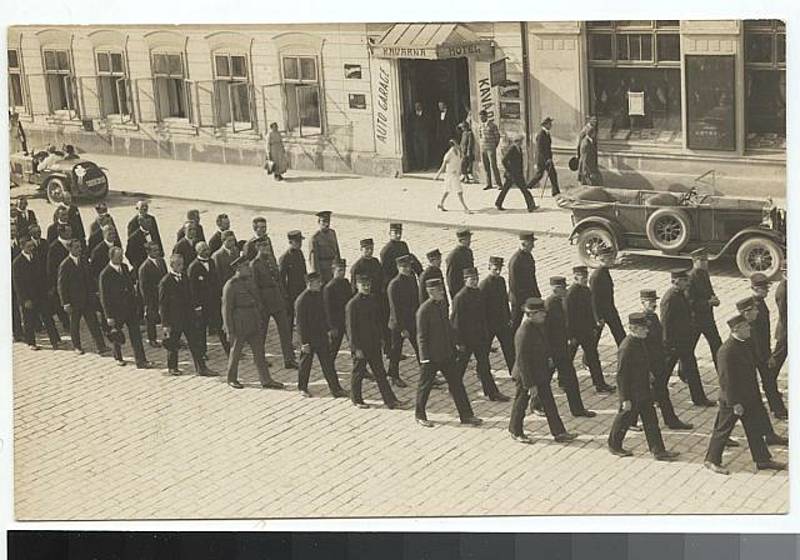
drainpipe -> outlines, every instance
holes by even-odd
[[[529,163],[531,159],[531,119],[530,96],[530,73],[529,54],[528,31],[528,23],[523,21],[520,25],[522,60],[523,102],[524,106],[526,158]]]

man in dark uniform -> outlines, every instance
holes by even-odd
[[[462,228],[457,231],[457,245],[448,255],[446,259],[446,270],[447,288],[451,297],[454,298],[464,285],[464,281],[463,270],[470,268],[474,268],[474,256],[471,248],[472,232],[466,228]]]
[[[295,314],[297,325],[298,337],[302,346],[298,371],[298,389],[303,397],[311,397],[308,387],[313,357],[317,355],[323,375],[334,398],[345,397],[349,394],[341,387],[331,355],[329,340],[329,329],[324,312],[321,292],[322,284],[321,275],[317,272],[310,272],[307,276],[307,287],[296,300],[296,307]]]
[[[615,262],[614,250],[610,247],[603,246],[597,252],[599,266],[592,272],[589,278],[589,286],[591,293],[593,310],[598,323],[596,337],[599,343],[604,325],[608,325],[617,346],[619,346],[626,336],[614,299],[614,284],[609,269]]]
[[[197,257],[196,244],[201,241],[198,236],[199,232],[195,223],[191,221],[187,221],[184,225],[185,233],[184,237],[177,241],[173,249],[173,254],[180,254],[183,258],[188,267]]]
[[[40,349],[36,343],[36,326],[40,323],[44,325],[53,349],[57,349],[61,341],[48,307],[46,279],[41,273],[43,268],[40,262],[43,256],[36,254],[35,243],[32,239],[23,239],[20,254],[14,258],[12,265],[12,283],[17,305],[21,306],[24,339],[30,348],[36,350]]]
[[[345,259],[336,259],[333,264],[333,277],[323,288],[322,294],[326,319],[330,330],[331,338],[330,342],[331,350],[331,358],[335,364],[346,329],[345,318],[345,308],[353,293],[353,288],[346,276],[347,264]]]
[[[222,247],[223,243],[222,237],[225,232],[230,231],[230,227],[231,225],[229,216],[224,213],[220,213],[216,218],[217,231],[212,235],[208,241],[209,248],[211,249],[212,255]]]
[[[75,352],[80,355],[84,354],[80,336],[80,319],[84,319],[93,338],[99,354],[107,353],[108,349],[103,339],[91,300],[91,292],[94,284],[88,265],[82,257],[82,245],[79,239],[72,239],[69,243],[69,254],[61,263],[58,268],[57,283],[59,299],[63,309],[69,314],[70,334]]]
[[[510,189],[514,186],[518,188],[521,192],[525,201],[528,212],[532,212],[536,209],[536,205],[530,192],[525,183],[523,161],[522,142],[525,137],[521,135],[514,138],[514,141],[503,157],[503,164],[505,171],[504,176],[504,180],[499,193],[495,201],[495,207],[501,211],[505,210],[503,203]]]
[[[388,327],[391,333],[391,350],[388,374],[393,384],[398,387],[403,388],[408,386],[400,376],[399,367],[403,348],[404,340],[408,340],[412,347],[419,362],[419,350],[417,344],[417,338],[415,316],[419,307],[418,288],[417,281],[412,270],[413,261],[410,255],[404,255],[396,259],[398,273],[387,287],[387,295],[389,303],[389,310]]]
[[[772,376],[776,380],[787,357],[788,353],[788,327],[787,286],[786,261],[784,260],[782,264],[782,277],[775,291],[775,300],[778,311],[778,320],[775,331],[775,346],[768,362],[768,365],[771,370]],[[774,412],[776,418],[784,420],[788,419],[788,412],[779,414]]]
[[[669,377],[678,361],[689,385],[692,402],[698,406],[712,407],[717,405],[707,398],[703,387],[692,345],[695,329],[693,322],[689,302],[685,294],[688,283],[688,275],[685,269],[671,271],[672,286],[665,294],[660,305],[660,317],[664,334],[664,346],[666,354],[665,367],[665,375]]]
[[[129,238],[136,231],[141,228],[142,220],[140,217],[149,217],[144,220],[150,225],[148,231],[152,237],[152,240],[158,243],[160,249],[163,255],[164,251],[156,218],[149,213],[149,203],[145,200],[139,200],[136,205],[137,212],[128,223],[127,228],[127,233]]]
[[[159,284],[159,311],[163,332],[163,345],[167,350],[167,361],[169,373],[173,375],[178,375],[182,373],[178,368],[178,353],[181,336],[185,334],[196,372],[201,376],[214,375],[207,367],[197,340],[198,336],[195,315],[192,304],[188,281],[184,272],[184,265],[183,258],[178,252],[170,256],[169,263],[171,271],[162,278]]]
[[[155,348],[162,347],[157,338],[157,325],[161,320],[159,313],[159,285],[161,281],[168,272],[166,262],[162,256],[159,246],[154,240],[146,244],[148,256],[138,269],[138,288],[141,300],[143,304],[147,338],[149,345]]]
[[[648,445],[650,451],[658,461],[670,461],[680,455],[676,452],[666,450],[653,404],[649,375],[650,369],[646,341],[648,328],[645,313],[634,313],[629,316],[629,325],[630,331],[618,348],[617,384],[620,403],[620,407],[612,425],[608,440],[608,448],[612,454],[622,457],[632,456],[632,452],[623,448],[623,442],[628,428],[637,417],[641,416]]]
[[[224,329],[231,344],[231,349],[228,357],[227,376],[228,385],[236,389],[244,388],[238,379],[238,366],[245,343],[249,345],[262,387],[270,389],[283,389],[285,385],[272,379],[265,357],[265,331],[260,299],[252,282],[252,270],[245,255],[239,255],[229,264],[234,270],[234,275],[224,284],[222,298],[222,308]]]
[[[762,436],[763,428],[760,424],[761,417],[759,406],[763,407],[756,377],[756,367],[752,350],[747,342],[750,337],[751,325],[745,317],[737,315],[727,321],[732,333],[722,345],[718,353],[718,371],[720,383],[720,405],[704,463],[705,467],[715,473],[728,475],[730,471],[722,466],[722,456],[725,446],[738,420],[742,422],[752,458],[756,465],[756,470],[786,470],[785,464],[772,460],[771,455]]]
[[[240,255],[239,249],[235,235],[232,231],[227,230],[221,235],[222,241],[222,246],[211,255],[219,276],[221,285],[224,287],[228,280],[233,277],[235,271],[233,267],[233,263]]]
[[[568,288],[565,300],[568,340],[569,360],[573,361],[579,345],[583,351],[583,357],[590,374],[595,390],[599,393],[609,393],[615,391],[615,386],[608,384],[604,377],[598,351],[598,343],[597,330],[599,326],[597,318],[594,313],[594,308],[591,291],[588,286],[588,268],[583,265],[573,267],[573,284]]]
[[[380,253],[380,258],[383,274],[384,286],[388,286],[388,283],[394,278],[397,273],[396,259],[401,256],[408,255],[412,255],[412,271],[417,275],[422,274],[422,266],[416,257],[411,252],[406,242],[402,240],[403,230],[403,223],[391,223],[389,227],[389,241],[385,244]]]
[[[130,264],[137,270],[148,256],[148,252],[145,246],[149,243],[156,243],[163,256],[163,247],[160,241],[154,233],[155,222],[152,216],[146,215],[138,218],[138,225],[137,229],[128,234],[125,256]]]
[[[693,263],[693,267],[688,273],[689,278],[687,294],[694,320],[695,328],[695,336],[692,348],[694,352],[701,333],[707,341],[715,367],[717,363],[717,352],[722,343],[715,320],[713,308],[719,306],[720,302],[715,293],[709,277],[707,252],[705,248],[699,248],[691,253]]]
[[[202,241],[197,243],[197,257],[188,267],[187,274],[193,307],[195,312],[198,343],[201,353],[207,361],[207,334],[216,334],[226,355],[230,353],[230,345],[222,326],[222,312],[221,308],[222,284],[214,263],[210,260],[211,252],[207,242]]]
[[[298,230],[290,230],[287,235],[289,247],[279,260],[279,267],[281,282],[282,286],[287,298],[287,311],[289,318],[290,331],[294,331],[294,305],[297,298],[305,289],[305,278],[307,271],[305,260],[302,250],[303,234]]]
[[[444,299],[445,295],[443,282],[438,279],[428,279],[426,286],[430,297],[417,311],[416,317],[417,335],[421,369],[417,391],[415,415],[417,423],[425,427],[433,427],[433,423],[427,419],[426,406],[437,372],[441,371],[447,382],[449,390],[457,408],[461,423],[476,426],[483,422],[474,415],[462,380],[456,371],[456,353],[455,340]]]
[[[186,225],[184,224],[190,223],[194,224],[196,233],[195,238],[195,244],[200,241],[205,241],[204,230],[200,222],[200,212],[196,209],[187,210],[186,219],[183,226],[176,231],[176,242],[177,242],[184,238],[186,234]]]
[[[476,268],[465,268],[462,273],[464,280],[464,285],[458,293],[453,296],[451,319],[457,351],[456,366],[456,373],[462,380],[472,355],[475,357],[477,376],[481,384],[484,395],[491,401],[506,402],[510,400],[507,396],[500,392],[492,375],[489,360],[489,350],[490,344],[489,333],[485,319],[486,311],[486,303],[479,287],[479,274]]]
[[[58,288],[58,278],[59,268],[64,259],[68,257],[70,252],[70,242],[72,235],[71,227],[68,223],[60,225],[56,239],[49,243],[46,260],[46,273],[48,281],[48,296],[50,309],[58,316],[64,328],[69,330],[70,326],[69,314],[64,310],[59,298]]]
[[[431,167],[432,160],[430,152],[430,140],[433,133],[432,126],[432,120],[426,111],[425,111],[421,102],[414,102],[414,110],[409,120],[409,125],[411,133],[412,160],[416,169],[423,170]]]
[[[557,174],[553,160],[551,131],[553,119],[551,117],[547,117],[542,121],[540,130],[535,137],[536,147],[536,172],[527,186],[530,188],[535,188],[546,172],[551,185],[551,194],[554,197],[560,193]]]
[[[437,248],[426,253],[426,258],[428,262],[428,265],[419,277],[419,298],[420,304],[424,303],[428,298],[428,294],[424,283],[429,279],[436,278],[444,280],[444,276],[441,269],[442,259],[442,255],[439,249]]]
[[[542,298],[536,277],[536,266],[532,252],[535,242],[535,235],[529,231],[519,233],[520,247],[512,256],[508,263],[509,275],[509,298],[511,306],[511,312],[513,323],[512,329],[516,332],[524,314],[523,306],[527,300],[532,297]]]
[[[338,241],[335,230],[330,227],[332,211],[322,211],[317,213],[319,228],[311,237],[309,255],[309,270],[320,274],[323,285],[332,279],[332,267],[333,261],[341,256]]]
[[[538,396],[546,415],[549,428],[556,442],[565,443],[574,440],[576,436],[567,432],[561,419],[550,387],[551,367],[552,363],[545,330],[546,313],[544,301],[537,297],[530,297],[523,305],[523,318],[515,334],[515,346],[518,353],[511,373],[517,387],[510,417],[509,430],[514,440],[523,443],[531,443],[531,439],[524,433],[524,422],[525,414],[532,391]]]
[[[152,366],[146,357],[141,337],[137,312],[137,299],[134,286],[133,276],[127,265],[122,262],[123,252],[121,248],[114,246],[109,251],[109,261],[99,276],[99,296],[104,316],[110,330],[122,332],[123,327],[127,326],[130,343],[134,353],[135,362],[138,369],[145,369]],[[112,335],[113,349],[113,354],[118,365],[124,366],[125,362],[122,355],[121,345]]]
[[[389,282],[385,280],[382,263],[374,256],[374,242],[372,238],[360,240],[361,257],[351,266],[351,285],[354,286],[358,276],[363,275],[369,276],[371,280],[371,293],[375,299],[378,307],[380,331],[384,355],[388,358],[391,352],[391,337],[388,328],[388,301],[386,297],[386,288]],[[392,264],[395,269],[396,273],[396,264]]]
[[[756,365],[761,381],[761,386],[766,397],[770,411],[778,418],[788,418],[786,407],[783,401],[783,396],[777,387],[777,372],[768,365],[772,354],[771,341],[771,329],[770,312],[764,300],[769,293],[770,285],[769,279],[763,273],[755,273],[750,278],[751,287],[757,310],[757,316],[751,324],[751,340],[755,351]]]
[[[490,346],[495,338],[499,340],[508,371],[512,371],[515,358],[515,350],[513,342],[512,322],[509,306],[508,294],[505,280],[501,275],[503,264],[503,257],[489,257],[489,274],[479,282],[479,288],[485,303],[485,311],[483,319],[488,330],[488,342]]]
[[[372,278],[364,273],[356,277],[357,292],[348,302],[345,309],[346,329],[354,364],[351,375],[351,400],[358,408],[369,408],[362,398],[362,385],[368,366],[372,371],[382,398],[388,409],[401,408],[407,404],[396,397],[388,381],[381,354],[381,331],[379,323],[379,305],[375,297],[370,294]]]

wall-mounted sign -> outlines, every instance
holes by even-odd
[[[513,99],[520,99],[520,83],[506,80],[503,84],[498,86],[499,94],[500,98]]]
[[[493,45],[488,39],[475,42],[449,45],[413,45],[401,46],[393,44],[380,44],[370,47],[373,56],[380,58],[398,58],[421,59],[445,59],[467,57],[476,57],[480,59],[485,59],[493,54]]]
[[[638,92],[628,91],[628,116],[645,116],[644,99],[644,92]]]
[[[497,86],[507,82],[507,69],[506,58],[503,59],[490,63],[490,80],[491,86]]]
[[[512,102],[500,102],[499,105],[500,118],[502,119],[517,120],[521,119],[521,108],[520,103]]]
[[[349,93],[348,96],[348,100],[349,108],[352,109],[361,110],[366,109],[366,94],[359,94]]]
[[[362,79],[362,69],[361,65],[353,64],[344,64],[345,79]]]

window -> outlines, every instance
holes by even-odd
[[[219,126],[231,125],[234,132],[252,129],[252,97],[246,55],[216,54],[214,58],[215,78],[215,91],[217,118],[217,122]]]
[[[98,90],[102,117],[117,117],[122,120],[131,118],[129,84],[125,70],[123,54],[117,51],[97,51],[96,55],[98,78]]]
[[[680,144],[682,127],[681,112],[680,43],[679,20],[622,20],[618,21],[593,21],[587,23],[588,36],[590,95],[590,109],[598,118],[600,139],[668,144]]]
[[[316,57],[308,56],[283,56],[282,61],[283,85],[286,99],[287,119],[287,129],[292,130],[298,129],[301,136],[305,133],[318,134],[322,132],[322,122],[320,102],[320,91]]]
[[[75,81],[72,71],[69,50],[43,50],[45,78],[49,109],[51,113],[64,112],[77,113]]]
[[[785,149],[786,135],[786,64],[785,25],[780,20],[746,20],[745,25],[745,110],[747,147],[753,149]]]
[[[7,49],[8,58],[9,80],[8,82],[9,106],[17,108],[17,112],[23,112],[25,107],[22,84],[21,70],[21,66],[19,58],[18,51],[14,49]]]
[[[191,110],[190,91],[186,79],[182,55],[177,53],[153,53],[152,58],[152,65],[154,80],[154,94],[157,111],[157,117],[159,121],[171,118],[182,119],[189,119]]]
[[[690,149],[736,150],[735,130],[735,72],[734,55],[692,55],[686,57],[687,119],[687,144]]]

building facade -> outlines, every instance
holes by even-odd
[[[8,36],[9,104],[19,115],[32,146],[71,142],[81,151],[260,166],[264,160],[264,139],[270,123],[275,122],[283,134],[292,167],[394,177],[431,167],[441,154],[432,130],[428,158],[417,157],[415,111],[439,116],[438,102],[445,102],[455,122],[468,121],[477,132],[479,110],[487,110],[506,137],[525,133],[530,162],[533,138],[544,116],[554,117],[553,145],[564,182],[570,182],[566,163],[576,150],[576,137],[589,115],[598,115],[601,164],[607,185],[665,189],[700,183],[727,194],[759,194],[784,197],[786,118],[785,26],[777,20],[639,21],[366,24],[13,27]]]

